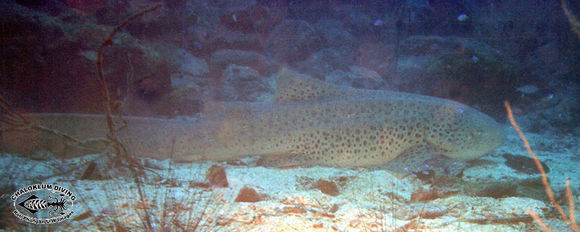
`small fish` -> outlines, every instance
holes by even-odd
[[[465,111],[461,108],[457,108],[456,111],[460,113],[463,113]]]
[[[235,13],[233,13],[232,16],[233,21],[236,22],[237,22],[237,17]]]
[[[202,49],[202,44],[200,42],[196,41],[195,40],[194,44],[197,49]]]
[[[480,60],[479,59],[478,57],[474,55],[473,57],[472,55],[472,60],[475,64],[476,63]]]
[[[379,26],[383,25],[383,21],[380,19],[376,19],[373,24],[373,26]]]
[[[538,92],[540,90],[537,86],[533,85],[524,85],[526,86],[521,86],[515,89],[518,91],[522,93],[522,95],[525,94],[532,94]]]
[[[551,93],[546,96],[542,98],[542,101],[546,102],[547,101],[551,101],[549,100],[553,99],[554,95],[555,94]]]
[[[457,18],[458,21],[465,21],[469,19],[469,18],[470,17],[465,14],[460,14]]]

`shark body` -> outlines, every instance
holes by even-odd
[[[126,127],[120,130],[118,135],[129,151],[136,156],[163,159],[171,157],[177,161],[213,160],[218,161],[237,159],[251,155],[261,155],[263,164],[279,166],[292,165],[351,167],[365,167],[382,165],[400,155],[420,149],[436,152],[456,159],[472,159],[483,155],[502,144],[505,137],[501,126],[488,116],[470,107],[453,101],[421,95],[389,91],[364,90],[332,85],[321,81],[315,80],[284,69],[277,74],[275,101],[267,103],[211,103],[206,106],[203,116],[197,120],[164,119],[139,117],[123,117],[127,122]],[[3,130],[2,137],[3,147],[7,150],[18,152],[31,152],[47,150],[65,157],[91,153],[103,148],[106,144],[88,141],[82,149],[68,145],[66,140],[44,132]],[[101,115],[71,114],[29,114],[28,118],[36,123],[62,132],[81,140],[103,137],[106,133],[105,118]]]

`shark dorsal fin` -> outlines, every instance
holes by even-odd
[[[339,86],[327,83],[307,76],[285,68],[282,68],[276,75],[275,102],[282,102],[305,101],[328,99],[343,98],[345,92],[350,92],[355,89],[347,87]]]
[[[332,84],[316,79],[312,78],[307,75],[296,72],[283,67],[276,75],[275,96],[275,102],[293,102],[302,101],[325,100],[334,100],[343,99],[389,97],[406,96],[407,94],[384,90],[374,90],[360,89]]]

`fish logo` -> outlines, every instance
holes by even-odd
[[[57,210],[61,210],[60,214],[64,214],[63,211],[64,211],[66,207],[64,203],[65,203],[65,198],[61,197],[60,200],[59,200],[55,198],[56,202],[49,202],[43,199],[39,199],[36,195],[33,194],[25,200],[18,204],[19,205],[27,210],[32,214],[35,214],[40,210],[46,209],[51,207],[54,208],[51,212],[55,212]],[[64,196],[62,193],[61,196]]]

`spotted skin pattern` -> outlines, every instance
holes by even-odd
[[[275,102],[257,103],[230,102],[208,103],[201,118],[195,121],[131,117],[126,117],[129,126],[119,132],[119,136],[131,152],[138,156],[162,159],[171,157],[177,161],[215,160],[219,161],[236,159],[250,155],[262,155],[261,164],[277,166],[308,166],[365,167],[382,165],[398,156],[420,148],[458,159],[473,159],[483,155],[502,144],[505,137],[501,126],[488,116],[470,107],[448,100],[420,95],[389,91],[364,90],[332,85],[284,69],[277,74]],[[99,115],[59,114],[35,114],[38,121],[81,138],[104,136],[104,119]],[[18,135],[4,133],[4,144],[16,151],[24,145],[15,146]],[[33,150],[47,147],[47,141],[33,146]],[[27,136],[35,141],[46,136]],[[61,153],[77,153],[64,149]]]

